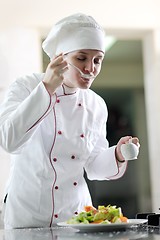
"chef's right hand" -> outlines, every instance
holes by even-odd
[[[43,81],[44,84],[46,88],[51,95],[54,94],[55,90],[61,85],[62,85],[64,78],[63,74],[68,68],[67,62],[64,59],[64,58],[62,53],[51,60],[47,67]]]

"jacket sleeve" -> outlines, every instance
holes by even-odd
[[[28,140],[35,130],[41,120],[47,115],[51,108],[52,102],[51,97],[47,91],[42,81],[39,81],[35,83],[34,78],[27,78],[23,81],[20,79],[14,82],[10,87],[3,102],[0,107],[0,146],[8,152],[12,153],[17,152],[20,147]]]
[[[85,167],[86,173],[87,173],[87,177],[91,180],[112,180],[117,179],[123,176],[126,170],[127,166],[127,162],[121,163],[119,164],[116,159],[115,156],[115,146],[104,149],[100,148],[97,146],[96,148],[90,157]],[[96,152],[98,149],[100,150],[98,153]]]
[[[109,144],[107,139],[106,138],[106,125],[107,117],[106,106],[102,105],[104,106],[102,112],[101,116],[102,116],[104,120],[100,130],[99,131],[100,133],[92,152],[88,159],[86,164],[85,166],[85,170],[87,174],[87,177],[91,180],[110,180],[117,179],[123,176],[126,170],[127,166],[127,162],[121,163],[117,162],[116,158],[115,157],[115,150],[116,146],[109,147]]]

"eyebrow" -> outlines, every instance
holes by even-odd
[[[90,54],[84,51],[79,51],[77,52],[83,54],[87,55]],[[102,58],[105,56],[103,55],[98,55],[95,57]]]

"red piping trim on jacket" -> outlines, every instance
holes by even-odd
[[[108,177],[106,178],[110,180],[114,180],[119,179],[117,178],[112,178],[118,175],[120,171],[119,170],[120,166],[119,168],[118,163],[116,159],[117,169],[118,167],[118,172],[114,175],[110,177]],[[128,163],[127,162],[125,170],[123,174],[123,175],[122,175],[119,177],[120,178],[124,176],[125,173],[127,168]]]
[[[51,154],[55,143],[56,137],[56,118],[55,109],[53,108],[54,117],[55,125],[55,133],[52,146],[50,151],[49,156],[50,163],[55,174],[55,180],[53,181],[52,190],[52,213],[51,217],[50,224],[49,226],[51,227],[52,225],[54,213],[54,186],[56,182],[57,176],[55,169],[52,162]]]
[[[65,93],[65,88],[63,84],[62,86],[64,95],[72,95],[76,93],[76,91],[73,93],[68,93],[70,94]]]
[[[41,121],[42,121],[45,116],[45,115],[48,111],[51,105],[51,95],[50,97],[50,101],[47,109],[43,115],[29,128],[26,132],[28,132],[30,130]]]

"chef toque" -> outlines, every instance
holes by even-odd
[[[65,54],[73,51],[85,49],[99,50],[100,51],[105,52],[105,35],[104,31],[94,19],[93,17],[80,13],[78,13],[64,18],[55,24],[44,41],[42,45],[43,49],[50,58],[51,59],[55,56],[61,53]]]

